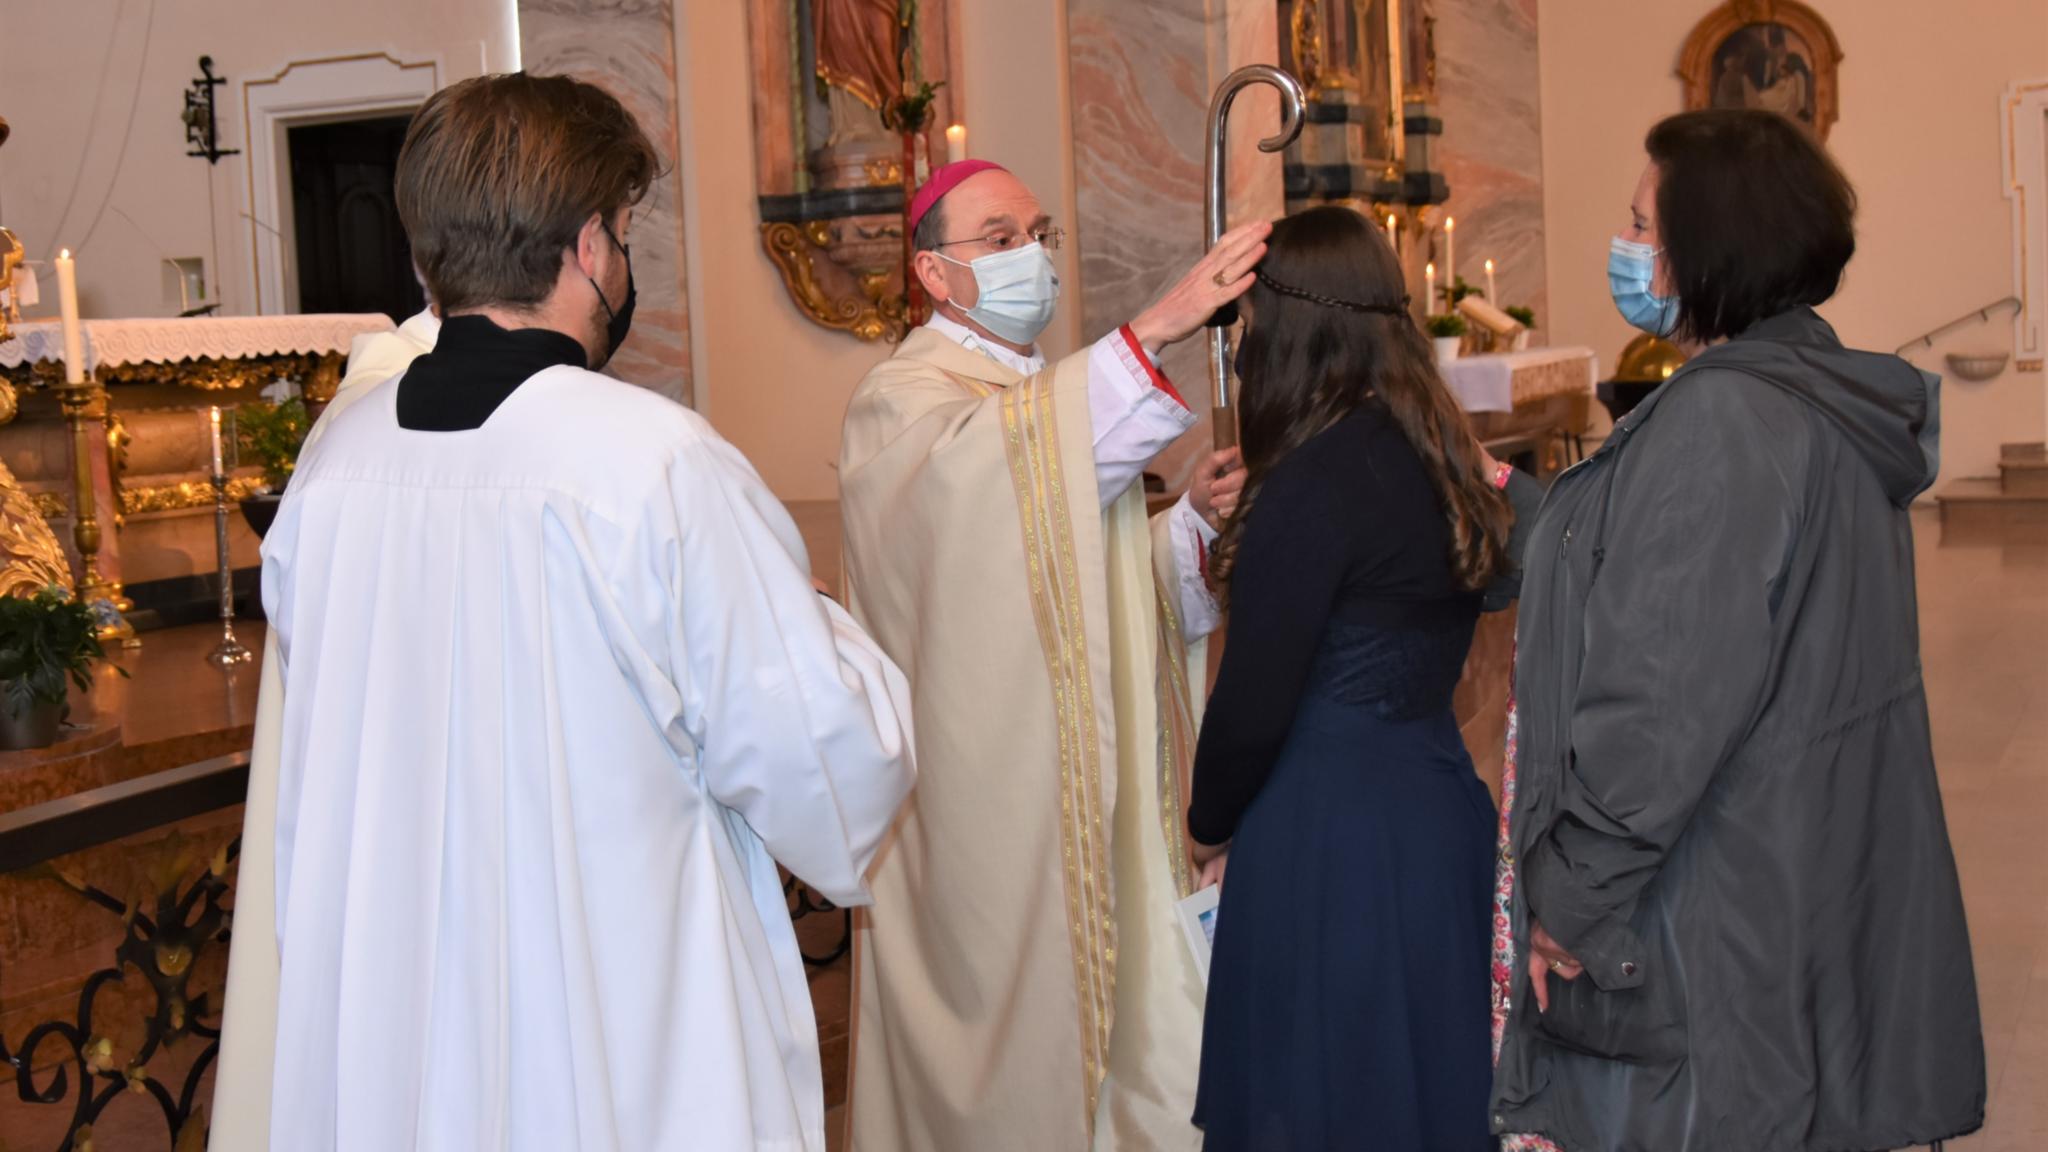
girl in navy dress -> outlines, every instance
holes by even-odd
[[[1486,1108],[1491,1076],[1488,997],[1494,808],[1462,742],[1451,704],[1488,586],[1507,571],[1511,518],[1503,477],[1475,440],[1408,309],[1396,256],[1362,215],[1331,206],[1279,221],[1250,293],[1237,363],[1247,496],[1218,541],[1212,569],[1231,609],[1227,646],[1198,746],[1189,826],[1206,879],[1221,882],[1196,1115],[1210,1152],[1484,1152],[1493,1147]]]

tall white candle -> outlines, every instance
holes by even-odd
[[[948,163],[956,163],[967,159],[967,131],[963,124],[953,124],[946,129],[947,155]]]
[[[1455,218],[1446,217],[1444,228],[1444,270],[1446,289],[1455,292],[1458,277],[1454,246]]]
[[[1390,213],[1386,218],[1385,225],[1386,239],[1398,257],[1400,249],[1396,215]]]
[[[1505,306],[1498,295],[1495,262],[1489,258],[1484,264],[1486,280],[1487,301],[1497,307],[1504,308]]]
[[[1436,267],[1433,261],[1425,265],[1425,315],[1436,315],[1437,292],[1436,287]]]
[[[55,262],[59,281],[61,319],[65,353],[65,377],[68,384],[81,384],[84,380],[85,360],[77,294],[75,262],[68,249],[63,249]]]
[[[210,408],[211,456],[212,476],[218,478],[225,476],[223,457],[222,426],[222,411],[218,406]]]

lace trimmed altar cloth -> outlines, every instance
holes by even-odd
[[[393,330],[393,321],[380,314],[323,314],[311,315],[94,320],[82,321],[88,372],[143,363],[172,364],[190,360],[232,360],[283,355],[346,355],[356,335]],[[13,369],[27,363],[64,360],[62,325],[53,319],[13,325],[15,338],[0,344],[0,368]]]

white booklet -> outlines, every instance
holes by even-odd
[[[1209,977],[1210,963],[1220,896],[1220,885],[1211,885],[1177,902],[1176,906],[1187,943],[1193,954],[1205,986]]]

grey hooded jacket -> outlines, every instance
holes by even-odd
[[[1818,315],[1801,308],[1697,357],[1620,424],[1601,452],[1557,480],[1530,534],[1518,641],[1519,787],[1509,842],[1518,882],[1511,912],[1517,955],[1526,956],[1532,915],[1586,967],[1576,982],[1550,977],[1551,1009],[1539,1015],[1524,965],[1516,965],[1492,1108],[1496,1131],[1547,1134],[1569,1152],[1864,1152],[1950,1138],[1981,1126],[1987,1093],[1977,996],[1961,897],[1936,779],[1920,665],[1910,502],[1934,480],[1939,381],[1892,357],[1846,350]]]

